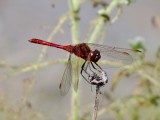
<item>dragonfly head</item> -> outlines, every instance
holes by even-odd
[[[96,48],[93,52],[92,50],[89,56],[90,56],[90,61],[92,61],[96,63],[96,61],[97,63],[100,58],[101,58],[100,51],[99,52]]]

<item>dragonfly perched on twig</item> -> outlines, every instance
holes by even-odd
[[[100,75],[92,75],[86,71],[89,66],[91,70],[100,71],[98,72],[104,73],[101,71],[103,71],[99,64],[100,61],[105,60],[109,60],[109,57],[111,61],[116,61],[125,64],[129,64],[133,62],[134,61],[135,53],[138,53],[142,51],[129,49],[115,47],[104,45],[95,44],[89,43],[81,43],[74,45],[61,45],[50,42],[45,41],[40,39],[32,38],[34,39],[30,39],[29,42],[48,46],[57,48],[62,49],[69,52],[70,53],[65,71],[64,72],[62,79],[59,86],[61,94],[64,95],[68,92],[72,82],[72,68],[71,55],[73,54],[78,57],[82,58],[84,61],[84,62],[81,67],[81,71],[80,72],[83,78],[89,83],[94,85],[95,83],[96,85],[98,84],[104,84],[105,81],[100,81],[99,76]],[[78,87],[78,80],[74,86],[75,91],[77,91]],[[84,75],[83,72],[86,74],[88,74],[89,78]],[[97,81],[94,80],[98,79],[98,81]],[[96,84],[96,83],[97,82],[99,83]],[[94,72],[92,73],[94,74]],[[102,76],[104,76],[103,74]]]
[[[94,105],[93,116],[92,115],[93,118],[91,119],[96,120],[97,118],[97,116],[100,99],[99,101],[100,97],[100,93],[101,94],[100,88],[103,86],[107,83],[108,83],[108,79],[107,74],[105,71],[101,70],[96,71],[94,72],[89,68],[92,73],[90,74],[89,75],[88,80],[90,80],[91,85],[95,85],[96,87],[95,103]],[[100,74],[97,73],[98,71],[99,73]]]

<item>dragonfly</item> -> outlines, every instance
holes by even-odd
[[[124,48],[114,47],[106,45],[95,44],[91,43],[81,43],[73,45],[69,44],[70,45],[62,45],[35,38],[33,38],[29,40],[29,42],[39,44],[57,48],[62,49],[70,53],[69,56],[65,70],[61,81],[59,87],[61,94],[63,95],[67,94],[70,88],[72,81],[72,64],[71,55],[73,54],[78,57],[84,60],[84,63],[82,64],[80,73],[82,76],[89,84],[101,86],[105,85],[108,81],[106,74],[100,65],[99,65],[101,61],[107,60],[119,62],[125,65],[133,63],[136,53],[141,53],[141,51],[139,50],[128,49]],[[74,85],[74,90],[77,91],[78,87],[78,84]],[[89,73],[87,69],[91,69],[89,70],[93,73]],[[89,76],[87,78],[84,74],[84,73]],[[101,74],[96,73],[97,71]],[[78,83],[79,82],[74,82],[76,83]]]

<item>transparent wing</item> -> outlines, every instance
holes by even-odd
[[[66,68],[65,69],[61,82],[59,87],[61,95],[66,95],[68,92],[70,88],[72,81],[72,68],[71,59],[71,55],[70,53],[69,57]]]
[[[72,63],[73,67],[72,65],[73,69],[73,77],[72,75],[73,79],[72,83],[73,81],[73,87],[76,92],[78,89],[79,80],[80,76],[79,78],[80,73],[80,69],[81,61],[79,57],[75,56],[74,55],[74,59],[71,59],[74,61]]]
[[[127,65],[133,63],[137,57],[137,53],[141,53],[141,51],[137,50],[129,49],[114,47],[105,45],[93,44],[90,43],[88,44],[92,50],[96,50],[95,49],[99,50],[101,55],[101,59],[99,61],[100,65],[102,63],[104,63],[102,64],[107,63],[106,61],[108,61],[108,65],[109,63],[113,64],[111,63],[115,64],[112,66],[118,66]]]

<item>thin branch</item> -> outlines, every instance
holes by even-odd
[[[122,13],[122,5],[119,4],[117,7],[118,7],[117,13],[116,14],[112,19],[110,22],[112,24],[114,24],[119,18]]]
[[[160,82],[159,84],[158,80],[154,79],[153,77],[146,73],[145,72],[144,70],[139,70],[138,73],[141,77],[147,79],[148,80],[156,86],[160,88]]]
[[[34,63],[22,68],[19,66],[20,67],[17,67],[21,69],[17,69],[15,72],[7,74],[8,75],[3,76],[0,78],[1,80],[5,80],[11,78],[11,77],[15,77],[24,73],[33,71],[42,69],[42,68],[50,66],[54,64],[63,63],[64,63],[68,60],[66,58],[64,59],[59,59],[52,61],[48,61],[36,63]],[[22,66],[24,66],[23,64]]]
[[[71,22],[72,26],[71,27],[72,39],[72,43],[75,44],[79,42],[79,22],[78,22],[80,18],[79,17],[79,1],[77,0],[68,0],[69,5],[71,12]],[[78,117],[78,110],[79,110],[78,106],[78,102],[79,96],[78,92],[74,92],[73,90],[72,95],[72,107],[71,116],[72,120],[76,120],[80,119]],[[72,76],[73,81],[74,80],[78,80],[79,82],[79,78],[76,77],[79,77],[74,74]],[[79,67],[78,64],[73,64],[73,68],[77,68]],[[74,69],[77,70],[79,69]]]
[[[106,16],[107,16],[109,16],[112,11],[113,11],[116,6],[117,8],[118,3],[119,5],[119,0],[114,0],[109,4],[111,5],[107,6],[106,10],[103,11],[103,15],[106,15],[104,16],[102,16],[100,17],[94,30],[89,40],[89,43],[93,43],[97,38],[97,36],[99,36],[101,30],[104,26],[106,22],[108,19]]]
[[[59,22],[55,28],[53,29],[48,38],[49,39],[45,40],[50,42],[53,38],[56,33],[60,30],[62,25],[64,24],[68,17],[68,13],[64,14],[59,20]],[[48,47],[46,46],[45,45],[42,49],[38,58],[38,61],[42,61],[43,58],[47,51]]]
[[[99,105],[99,100],[100,90],[100,86],[98,84],[96,87],[96,92],[95,103],[94,110],[92,118],[92,120],[96,120],[97,118],[98,109]]]
[[[79,42],[79,24],[78,26],[79,23],[78,22],[80,18],[79,17],[79,1],[77,0],[69,0],[69,5],[71,12],[71,23],[72,27],[71,25],[72,37],[72,43],[75,44]]]

